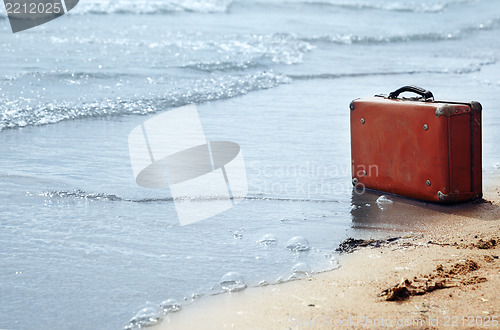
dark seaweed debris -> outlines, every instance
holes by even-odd
[[[377,240],[371,239],[367,240],[361,239],[348,238],[341,243],[335,251],[342,253],[350,253],[361,247],[372,247],[376,248],[388,243],[393,242],[403,237],[396,237],[383,240]]]
[[[479,239],[479,241],[475,244],[473,246],[478,248],[481,249],[490,249],[494,248],[497,244],[497,240],[493,239],[490,239],[485,241],[481,239]]]

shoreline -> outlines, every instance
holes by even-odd
[[[375,247],[369,245],[344,254],[341,258],[341,267],[335,270],[316,274],[307,279],[262,287],[252,287],[240,292],[207,297],[185,307],[181,313],[168,314],[161,324],[150,328],[155,330],[188,328],[211,329],[301,329],[344,328],[382,328],[387,327],[402,328],[495,328],[496,321],[500,322],[500,299],[496,293],[500,291],[500,186],[497,179],[489,181],[489,185],[484,189],[484,202],[476,204],[472,211],[468,208],[462,215],[441,213],[413,234]]]

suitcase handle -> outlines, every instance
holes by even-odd
[[[400,94],[404,92],[412,92],[420,95],[425,100],[431,99],[434,100],[434,96],[433,96],[432,92],[431,92],[420,87],[414,86],[404,86],[390,93],[389,96],[390,99],[397,99],[399,95]]]

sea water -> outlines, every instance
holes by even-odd
[[[290,280],[338,267],[337,244],[349,236],[397,236],[425,222],[427,204],[373,194],[358,195],[352,191],[349,145],[349,102],[356,97],[388,92],[407,84],[418,84],[433,91],[437,99],[476,100],[483,104],[483,165],[485,178],[500,175],[498,139],[500,78],[500,9],[497,0],[368,1],[360,0],[280,0],[266,1],[220,0],[82,1],[68,14],[53,22],[13,35],[4,11],[0,12],[0,284],[0,329],[119,329],[142,317],[155,319],[153,314],[176,309],[211,294]],[[144,121],[171,108],[196,103],[207,140],[228,140],[239,143],[246,166],[249,192],[245,200],[228,211],[192,225],[180,226],[169,189],[152,190],[136,186],[129,159],[128,134]]]

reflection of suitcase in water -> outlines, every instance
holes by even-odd
[[[386,96],[378,96],[353,100],[350,106],[352,173],[353,184],[359,187],[378,190],[424,200],[449,203],[470,200],[482,197],[481,128],[481,105],[477,102],[461,102],[435,101],[431,92],[412,86],[406,86]],[[419,98],[397,98],[401,92],[413,92],[419,94]]]

